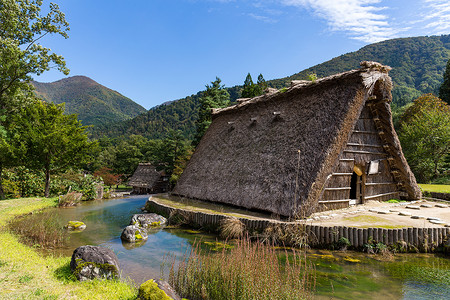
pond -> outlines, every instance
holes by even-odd
[[[450,299],[450,258],[434,254],[408,254],[396,255],[387,260],[379,256],[371,256],[361,253],[336,251],[312,250],[307,252],[309,260],[316,268],[316,291],[317,299],[381,299]],[[150,232],[148,240],[144,243],[134,247],[129,244],[123,244],[120,237],[123,228],[129,224],[132,214],[141,213],[140,209],[144,205],[149,196],[133,196],[133,197],[101,201],[86,202],[77,207],[54,209],[64,223],[73,220],[83,221],[88,227],[82,232],[71,234],[68,248],[56,250],[60,254],[70,256],[75,248],[82,245],[101,245],[112,249],[117,255],[121,264],[122,276],[131,278],[137,285],[151,278],[160,278],[161,265],[168,254],[173,254],[180,258],[195,240],[214,241],[218,238],[214,235],[201,234],[185,229],[156,229]]]

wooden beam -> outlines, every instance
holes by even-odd
[[[379,148],[383,148],[385,147],[380,145],[366,144],[351,143],[347,143],[347,146],[357,146],[366,147]]]
[[[342,161],[354,161],[354,159],[352,158],[342,158],[338,160]]]
[[[335,188],[325,188],[324,191],[332,191],[347,190],[351,190],[351,187],[337,187]]]
[[[343,199],[339,200],[330,200],[326,201],[324,200],[322,201],[318,201],[319,204],[334,203],[344,202],[348,202],[352,200],[353,199]]]
[[[384,182],[380,183],[367,183],[364,185],[369,186],[384,185],[397,185],[397,183],[391,182]]]
[[[368,200],[366,199],[371,199],[381,197],[391,195],[400,193],[397,191],[395,192],[393,192],[381,194],[370,196],[366,196],[365,199]]]
[[[353,133],[367,134],[371,134],[378,135],[378,132],[372,131],[364,131],[354,130]]]
[[[383,155],[387,155],[386,153],[382,152],[377,152],[363,151],[353,150],[345,149],[344,152],[354,153],[361,154],[366,154]]]
[[[350,176],[354,173],[332,173],[333,176]]]

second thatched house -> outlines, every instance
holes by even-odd
[[[174,189],[174,193],[186,197],[230,204],[241,207],[266,211],[285,216],[308,215],[316,211],[347,206],[373,200],[386,200],[394,198],[420,199],[421,192],[405,159],[393,126],[390,107],[392,82],[388,74],[390,68],[373,62],[362,62],[362,68],[310,82],[306,81],[293,82],[289,89],[273,92],[251,99],[242,99],[237,105],[213,111],[213,120]]]
[[[164,172],[158,171],[156,169],[151,163],[139,163],[139,164],[134,173],[128,181],[128,185],[133,187],[133,193],[137,194],[160,193],[169,191],[169,177],[165,176]]]

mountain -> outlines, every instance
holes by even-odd
[[[288,86],[292,80],[307,79],[309,74],[315,73],[319,78],[358,68],[361,61],[368,60],[376,61],[394,68],[390,72],[394,85],[393,92],[393,105],[398,107],[405,105],[424,93],[437,93],[438,89],[442,82],[446,64],[450,57],[450,34],[441,36],[399,38],[368,45],[357,51],[345,54],[297,73],[288,77],[266,81],[270,87],[281,88]],[[168,129],[181,130],[186,138],[192,138],[195,132],[195,122],[197,115],[199,93],[178,100],[167,102],[151,109],[147,112],[127,121],[95,127],[92,134],[96,137],[106,136],[113,137],[120,135],[138,134],[151,138],[159,138],[164,137]],[[242,86],[227,88],[233,101],[239,98]]]
[[[438,90],[443,80],[443,75],[447,62],[450,58],[450,35],[443,35],[441,36],[419,37],[394,39],[368,45],[355,52],[348,53],[307,69],[288,77],[269,81],[270,86],[277,88],[281,88],[288,85],[292,80],[307,79],[308,74],[315,73],[319,78],[357,68],[359,68],[359,63],[365,60],[376,61],[393,68],[389,73],[393,80],[394,85],[393,92],[393,103],[399,106],[403,106],[425,93],[431,93],[438,94]]]
[[[112,122],[123,121],[127,120],[147,111],[146,109],[119,93],[104,86],[85,76],[74,76],[50,83],[42,83],[34,81],[32,83],[36,90],[37,95],[47,101],[59,104],[65,102],[66,113],[73,114],[78,114],[79,119],[82,120],[83,125],[95,125],[95,126]]]

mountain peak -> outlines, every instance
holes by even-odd
[[[32,83],[36,90],[36,94],[47,102],[61,103],[65,102],[66,112],[70,114],[74,113],[78,114],[79,119],[82,120],[84,125],[97,125],[119,121],[124,121],[134,117],[141,113],[146,112],[145,108],[119,93],[100,84],[86,76],[79,75],[65,78],[54,82],[44,83],[33,81]]]

